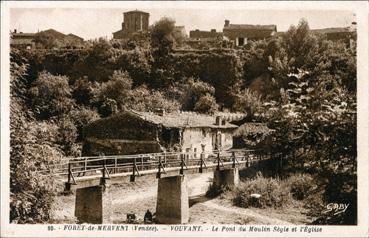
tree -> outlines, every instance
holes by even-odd
[[[290,88],[284,91],[281,102],[271,102],[268,114],[269,126],[276,130],[274,142],[272,148],[274,152],[280,153],[284,156],[285,169],[289,167],[295,171],[299,170],[308,171],[319,175],[319,188],[324,191],[325,204],[339,199],[342,203],[350,203],[351,206],[347,212],[338,216],[331,214],[324,215],[318,223],[331,224],[356,224],[357,205],[356,170],[357,163],[356,118],[356,96],[338,84],[331,75],[323,75],[315,82],[311,79],[308,71],[299,70],[299,74],[289,74]]]
[[[171,49],[174,43],[175,39],[175,22],[172,18],[163,17],[158,21],[153,24],[151,31],[151,43],[153,48],[159,48],[163,50],[162,54],[167,49]]]
[[[240,112],[246,113],[247,115],[252,117],[255,116],[263,111],[263,102],[260,95],[253,91],[248,89],[243,89],[245,90],[241,90],[234,93],[235,100],[235,104],[233,106],[233,110]]]
[[[36,171],[48,169],[48,165],[63,155],[57,148],[53,147],[49,137],[37,132],[37,123],[32,122],[32,113],[27,107],[26,103],[27,99],[26,76],[25,74],[28,66],[26,60],[22,58],[19,52],[12,52],[11,56],[10,103],[10,222],[15,223],[36,223],[49,221],[51,213],[51,205],[54,197],[55,187],[55,181],[50,179],[51,175],[46,171],[42,176]]]
[[[91,82],[89,81],[87,77],[83,77],[76,80],[72,87],[72,93],[73,97],[77,104],[81,104],[87,106],[92,104],[94,95],[95,85]]]
[[[102,83],[101,89],[98,93],[98,99],[101,105],[99,110],[105,110],[107,106],[111,108],[111,113],[115,112],[114,111],[114,103],[116,106],[118,111],[124,110],[126,103],[126,101],[129,97],[132,86],[132,80],[127,72],[119,71],[114,71],[112,76],[110,77],[109,81]]]
[[[64,76],[54,76],[49,73],[45,72],[41,72],[36,80],[33,84],[29,91],[31,102],[31,106],[34,112],[38,118],[43,119],[49,119],[53,117],[59,117],[68,112],[72,109],[74,105],[74,101],[71,97],[71,90],[68,83],[68,77]]]
[[[205,108],[210,109],[208,110],[213,111],[218,108],[214,97],[215,91],[214,87],[207,83],[190,78],[183,84],[177,85],[182,89],[183,93],[180,96],[180,100],[182,105],[182,109],[186,111],[188,110],[190,111],[195,109],[196,104],[202,97],[202,102],[198,104],[198,108],[197,109],[206,111]],[[208,105],[205,107],[203,106]]]
[[[156,90],[151,90],[144,85],[135,88],[132,92],[129,103],[128,108],[139,111],[153,111],[159,108],[169,112],[179,110],[180,106],[178,102],[172,99],[167,98],[163,92]]]
[[[296,71],[299,68],[303,68],[307,65],[313,63],[312,59],[316,52],[318,44],[317,39],[310,31],[308,23],[305,19],[301,19],[297,27],[291,26],[287,32],[283,36],[283,45],[289,58],[291,60],[291,67],[292,65]]]
[[[216,102],[215,97],[207,93],[203,96],[201,96],[195,104],[193,110],[197,112],[208,114],[213,114],[217,111],[218,111],[219,106],[218,105]]]
[[[77,130],[77,136],[76,141],[81,141],[83,137],[83,128],[88,124],[100,118],[99,114],[95,110],[82,106],[73,109],[68,116],[68,117],[72,119],[73,123]]]

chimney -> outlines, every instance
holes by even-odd
[[[211,29],[211,32],[214,33],[216,32],[216,29]]]
[[[351,31],[356,31],[357,27],[357,22],[352,22],[349,28],[350,28]]]
[[[229,27],[230,23],[230,21],[229,20],[225,20],[224,28],[225,27]]]
[[[216,116],[216,120],[215,125],[220,126],[222,122],[221,117],[222,116]]]
[[[14,33],[16,34],[17,33],[17,29],[14,29]]]

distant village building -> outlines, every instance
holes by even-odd
[[[243,120],[244,114],[221,114],[213,116],[186,112],[177,112],[167,113],[160,110],[157,113],[149,112],[128,111],[117,114],[110,117],[93,122],[87,126],[84,131],[83,155],[96,155],[103,154],[107,155],[122,154],[127,154],[150,153],[175,150],[180,151],[196,153],[218,149],[226,150],[232,148],[233,144],[233,132],[239,127],[232,121]]]
[[[197,29],[195,30],[190,31],[190,38],[192,39],[204,41],[213,41],[218,39],[222,39],[223,33],[221,32],[217,32],[216,29],[212,29],[209,31],[201,31]]]
[[[175,34],[181,35],[185,37],[188,37],[187,34],[185,27],[186,26],[175,26],[174,31]]]
[[[136,33],[140,33],[147,32],[149,28],[149,13],[137,10],[133,10],[135,11],[124,12],[123,15],[122,29],[118,31],[113,33],[113,38],[116,39],[122,39],[129,38],[132,34]]]
[[[356,22],[354,22],[348,27],[343,27],[329,28],[317,29],[313,29],[310,31],[314,34],[320,34],[325,36],[327,40],[336,41],[342,41],[344,42],[351,47],[355,46],[354,42],[356,41]]]
[[[242,46],[247,44],[249,40],[253,41],[267,39],[272,37],[276,34],[277,30],[277,29],[276,25],[259,25],[237,24],[230,24],[230,20],[225,20],[225,24],[223,29],[223,33],[225,37],[234,42],[236,46]]]
[[[35,33],[29,33],[17,32],[16,28],[11,34],[10,42],[10,46],[13,47],[21,49],[31,49],[35,48],[35,40],[34,42]]]

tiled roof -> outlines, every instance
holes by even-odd
[[[331,33],[339,33],[352,32],[352,29],[349,27],[338,27],[334,28],[330,28],[316,29],[312,29],[311,32],[316,33],[326,34]]]
[[[18,38],[25,37],[34,37],[35,35],[35,33],[13,33],[11,34],[13,38],[17,38],[20,37]]]
[[[230,25],[223,28],[224,35],[228,37],[245,37],[251,39],[258,39],[267,38],[273,36],[276,32],[277,29],[275,25],[254,25],[234,24],[230,24]]]
[[[194,30],[190,31],[190,38],[216,38],[222,36],[223,34],[222,32],[208,31],[207,31]]]
[[[276,25],[260,25],[242,24],[231,24],[223,29],[234,29],[241,30],[239,29],[246,30],[261,30],[276,31],[277,29]]]
[[[187,127],[204,128],[237,128],[238,126],[230,123],[229,121],[236,120],[236,119],[241,120],[244,116],[243,114],[221,113],[214,115],[210,115],[200,114],[192,112],[176,112],[166,113],[162,116],[151,112],[146,112],[130,111],[134,114],[138,116],[144,120],[151,122],[155,124],[160,124],[165,127],[174,128],[183,128]],[[225,119],[226,121],[224,125],[216,125],[216,117],[218,115]]]

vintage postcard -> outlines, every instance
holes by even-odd
[[[368,101],[368,69],[369,63],[368,2],[318,1],[291,2],[205,1],[104,2],[96,1],[8,1],[1,4],[1,237],[326,237],[368,237]]]

